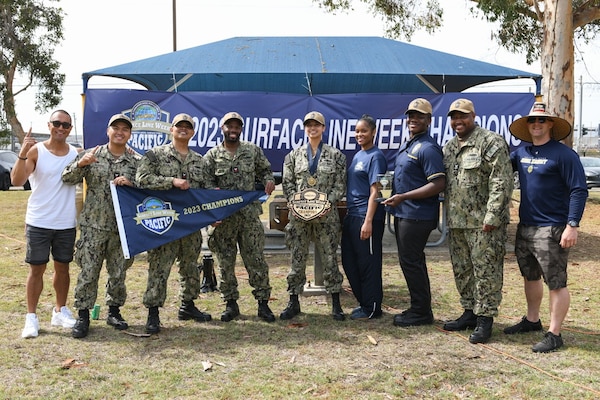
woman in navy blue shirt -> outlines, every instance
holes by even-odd
[[[355,138],[361,149],[354,156],[347,174],[347,213],[343,223],[342,240],[341,244],[342,252],[342,262],[345,273],[354,294],[359,304],[352,312],[350,319],[369,319],[382,316],[381,305],[383,296],[382,277],[382,239],[384,231],[385,209],[376,200],[379,195],[377,176],[385,173],[387,169],[387,162],[381,150],[374,145],[374,140],[376,132],[376,123],[372,116],[363,115],[356,125],[355,132]]]

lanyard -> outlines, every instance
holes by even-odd
[[[313,159],[312,152],[312,150],[310,144],[307,147],[307,155],[309,166],[309,170],[311,175],[314,175],[317,169],[318,164],[321,153],[322,146],[323,142],[320,142],[315,155]]]

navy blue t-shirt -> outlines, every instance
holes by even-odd
[[[519,211],[520,223],[527,225],[540,226],[559,226],[564,225],[570,220],[580,221],[583,213],[588,194],[584,171],[578,155],[570,148],[554,140],[550,141],[540,146],[530,145],[519,148],[511,153],[511,160],[514,170],[518,172],[520,181],[521,201]]]
[[[347,179],[347,191],[346,195],[347,211],[348,215],[364,217],[366,216],[371,185],[377,182],[377,175],[386,173],[387,167],[387,162],[381,150],[374,146],[367,150],[361,150],[355,154],[348,170]],[[382,205],[378,205],[376,212],[374,216],[374,220],[383,220],[385,217],[385,210]]]
[[[437,178],[445,176],[442,149],[428,133],[422,133],[405,143],[399,150],[395,163],[393,194],[404,193],[420,187]],[[419,220],[437,220],[439,216],[439,196],[437,195],[423,199],[411,199],[403,201],[396,207],[391,210],[395,217]]]

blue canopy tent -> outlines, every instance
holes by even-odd
[[[237,37],[141,60],[88,72],[82,74],[84,94],[87,90],[89,79],[94,76],[103,76],[121,78],[138,83],[149,90],[173,92],[190,91],[214,92],[231,91],[292,93],[297,94],[390,93],[435,93],[460,92],[473,86],[488,82],[514,78],[534,78],[539,94],[541,75],[500,66],[379,37]]]
[[[536,93],[540,92],[541,75],[487,63],[388,39],[375,37],[237,37],[128,63],[87,72],[82,74],[84,95],[87,91],[89,79],[94,76],[114,77],[136,82],[151,91],[164,92],[253,92],[313,95],[360,94],[456,93],[477,85],[489,82],[517,78],[532,78],[536,83]],[[445,239],[445,223],[441,227],[442,236],[439,243]]]

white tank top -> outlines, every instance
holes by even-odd
[[[36,168],[29,178],[31,189],[25,220],[26,224],[40,228],[51,229],[67,229],[74,228],[76,224],[75,185],[67,185],[62,182],[62,173],[65,167],[79,154],[74,146],[69,145],[69,152],[63,156],[56,156],[49,151],[43,143],[37,143],[38,156]]]

